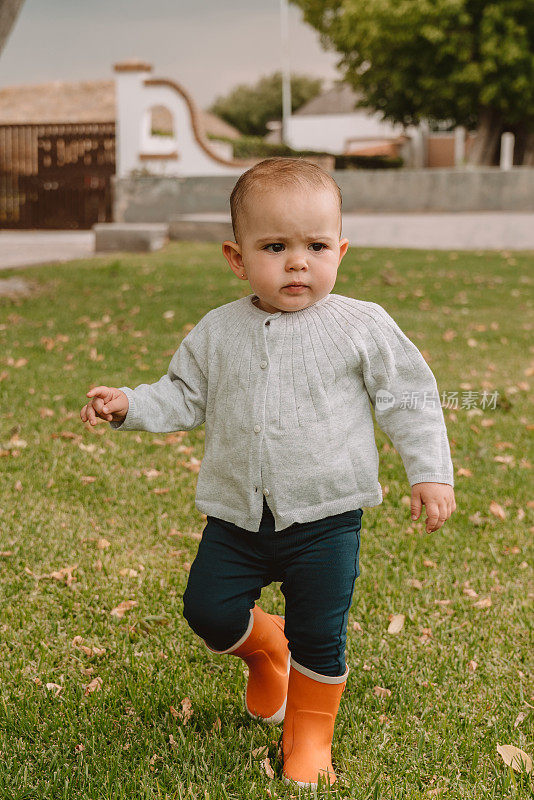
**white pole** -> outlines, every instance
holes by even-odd
[[[281,135],[282,143],[287,143],[288,133],[288,121],[291,114],[291,89],[290,70],[289,47],[288,3],[288,0],[280,0],[280,9],[282,56],[282,122]]]
[[[462,166],[465,159],[465,140],[466,130],[463,126],[459,126],[454,129],[454,166]]]
[[[510,170],[513,166],[513,160],[515,137],[513,133],[509,132],[502,133],[501,142],[500,165],[501,170]]]

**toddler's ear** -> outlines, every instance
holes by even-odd
[[[349,244],[349,240],[345,238],[340,240],[340,263],[346,252],[347,251]]]
[[[244,279],[244,267],[240,247],[236,242],[228,241],[223,242],[222,249],[223,254],[232,270],[239,278]]]

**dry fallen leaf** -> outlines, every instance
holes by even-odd
[[[76,569],[78,565],[76,563],[75,565],[62,568],[61,569],[42,576],[43,577],[50,577],[56,580],[63,580],[66,576],[67,580],[67,585],[69,585],[76,580],[72,574]]]
[[[359,622],[355,621],[352,626],[353,630],[362,633],[363,631],[363,630]]]
[[[400,632],[404,626],[405,618],[405,614],[394,614],[391,618],[387,631],[390,634],[396,634]]]
[[[163,473],[162,472],[157,470],[158,469],[151,468],[153,469],[144,470],[142,471],[145,476],[149,479],[151,479],[159,476]]]
[[[492,603],[491,597],[487,597],[481,599],[473,604],[474,607],[482,609],[491,607]]]
[[[270,761],[268,757],[266,757],[261,763],[261,765],[264,771],[268,778],[273,779],[274,777],[274,772],[271,765]]]
[[[426,557],[423,561],[423,565],[426,567],[435,568],[437,568],[437,563],[429,559],[426,559]]]
[[[54,693],[56,697],[61,691],[62,691],[64,687],[56,683],[50,682],[45,684],[47,690],[56,690]]]
[[[196,540],[202,540],[202,534],[197,532],[187,531],[189,532],[183,532],[178,530],[172,527],[168,534],[170,536],[190,537]]]
[[[430,639],[432,638],[432,632],[431,628],[426,627],[422,627],[421,630],[422,635],[421,635],[420,639],[421,643],[425,644]]]
[[[190,699],[186,696],[181,702],[182,710],[180,716],[183,722],[187,722],[191,717],[193,713],[192,705]]]
[[[124,616],[125,612],[130,610],[134,607],[138,605],[138,601],[134,600],[125,600],[127,601],[122,601],[119,605],[111,610],[110,614],[120,619]]]
[[[511,766],[514,770],[519,772],[523,771],[523,766],[529,774],[532,770],[532,760],[530,756],[520,749],[512,745],[497,745],[497,751],[502,758],[506,765]]]
[[[476,598],[478,597],[478,593],[476,591],[469,587],[464,587],[463,589],[463,593],[468,596],[472,598]]]
[[[521,553],[521,549],[517,546],[511,546],[513,547],[505,546],[504,549],[504,554],[507,555],[513,555]]]
[[[98,656],[104,655],[106,651],[105,648],[101,648],[96,646],[90,647],[84,645],[80,645],[80,649],[89,657]]]
[[[102,550],[103,550],[111,546],[111,543],[105,538],[102,537],[97,540],[97,549]]]
[[[87,696],[91,693],[101,689],[103,681],[102,678],[97,676],[85,687],[84,695]]]
[[[11,437],[9,441],[9,445],[10,449],[16,448],[17,449],[23,449],[28,446],[26,441],[20,438],[16,434]]]
[[[470,660],[468,664],[468,668],[470,672],[475,672],[477,668],[478,664],[475,660]]]
[[[202,461],[192,456],[189,462],[178,462],[179,465],[184,467],[190,471],[195,473],[199,473]]]
[[[391,696],[391,691],[390,689],[378,686],[375,686],[373,690],[374,694],[379,697],[383,698],[386,697]]]
[[[137,570],[130,568],[123,568],[119,570],[119,574],[124,577],[126,576],[131,577],[135,577],[139,576]]]
[[[423,584],[419,579],[415,578],[411,578],[407,580],[408,584],[414,588],[419,590],[423,588]]]
[[[506,519],[506,513],[504,509],[500,504],[495,501],[491,501],[489,508],[490,512],[495,516],[503,520]]]

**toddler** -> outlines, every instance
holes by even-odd
[[[412,520],[426,507],[426,531],[436,531],[455,509],[453,471],[447,434],[435,378],[420,352],[378,303],[331,293],[349,240],[341,238],[341,191],[328,172],[303,159],[271,158],[257,164],[240,176],[229,199],[235,240],[223,242],[223,253],[236,277],[249,283],[253,293],[210,310],[184,338],[171,360],[167,373],[155,383],[117,389],[99,385],[89,391],[80,418],[92,425],[103,418],[115,429],[166,432],[192,429],[205,422],[205,452],[197,482],[196,507],[208,517],[183,599],[185,619],[211,652],[238,655],[250,667],[244,705],[251,716],[272,724],[283,723],[281,752],[285,782],[315,788],[320,781],[336,782],[330,753],[335,721],[349,669],[345,661],[346,629],[359,562],[362,509],[382,503],[372,411],[400,454],[410,483]],[[285,598],[285,617],[268,614],[255,604],[263,586],[278,580]]]

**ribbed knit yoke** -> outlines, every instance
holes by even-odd
[[[379,459],[375,441],[372,407],[378,425],[389,437],[401,456],[410,484],[428,481],[454,484],[449,444],[435,376],[420,352],[380,304],[331,293],[309,307],[297,311],[269,313],[255,306],[253,294],[210,310],[184,338],[171,360],[167,373],[155,383],[123,388],[130,405],[123,424],[109,423],[118,430],[136,429],[163,432],[192,429],[205,422],[205,451],[197,482],[196,505],[200,511],[254,532],[259,530],[265,496],[275,519],[275,531],[281,531],[295,522],[307,522],[353,509],[381,504],[383,498],[378,476]]]

